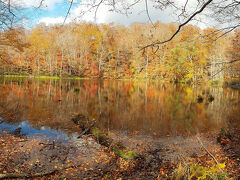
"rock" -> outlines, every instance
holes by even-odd
[[[13,131],[13,134],[16,136],[20,136],[22,128],[20,127],[16,129]]]

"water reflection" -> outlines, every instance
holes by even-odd
[[[0,125],[0,129],[3,130],[13,132],[13,134],[18,136],[21,137],[27,136],[31,138],[32,137],[36,138],[38,136],[41,138],[43,138],[43,136],[48,137],[49,140],[53,140],[57,142],[59,141],[62,142],[67,142],[69,139],[67,135],[64,132],[51,129],[47,127],[44,127],[44,126],[39,129],[37,129],[28,124],[28,122],[26,121],[24,121],[18,124],[9,124],[5,122],[2,122]],[[18,129],[20,133],[16,134],[16,132]]]
[[[177,86],[158,82],[144,81],[120,81],[106,80],[102,81],[96,80],[60,80],[20,79],[0,78],[0,116],[10,123],[19,123],[27,120],[30,125],[36,128],[47,127],[57,130],[61,130],[67,133],[74,133],[79,132],[79,127],[75,125],[71,119],[77,115],[80,114],[97,120],[97,126],[106,131],[114,130],[123,132],[129,135],[139,134],[150,135],[156,137],[170,135],[186,135],[200,131],[202,132],[216,129],[224,126],[227,122],[229,114],[234,109],[239,108],[239,96],[238,91],[216,87],[193,87]],[[198,101],[199,96],[202,96],[202,102]],[[210,101],[209,99],[210,95],[215,98]]]

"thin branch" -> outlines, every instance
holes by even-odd
[[[229,61],[223,62],[219,62],[208,64],[208,66],[214,65],[225,64],[230,64],[240,61],[240,59],[238,59],[236,60]]]
[[[72,6],[73,5],[73,1],[75,0],[71,0],[70,5],[64,20],[63,25],[64,25],[69,14]]]
[[[140,49],[143,50],[151,46],[155,46],[157,45],[166,43],[170,41],[178,34],[182,27],[189,23],[194,17],[202,12],[213,0],[208,0],[202,7],[202,8],[197,11],[184,22],[185,23],[180,24],[178,28],[174,34],[167,40],[161,42],[159,41],[153,43],[145,46],[142,48]]]
[[[180,16],[186,17],[184,16],[186,15],[184,15],[186,11],[186,7],[188,3],[188,0],[186,0],[185,4],[180,15],[178,17],[179,22],[180,20]]]
[[[78,137],[79,138],[80,138],[93,128],[96,123],[96,121],[94,121],[91,125],[82,132]]]
[[[151,23],[153,27],[155,27],[153,22],[149,14],[148,6],[148,2],[147,1],[149,0],[145,0],[146,13],[147,13],[148,18]]]
[[[97,5],[96,7],[95,14],[94,18],[96,22],[97,13],[100,6],[103,2],[105,0],[101,0]]]
[[[227,34],[231,32],[235,29],[240,26],[240,24],[239,24],[235,26],[230,28],[231,29],[227,31],[222,34],[215,39],[213,40],[216,41]]]
[[[41,8],[44,1],[45,0],[41,0],[39,5],[38,8]]]
[[[236,59],[238,60],[228,61],[230,62],[224,62],[214,63],[215,65],[220,64],[232,64],[236,62],[240,61],[240,59]],[[217,72],[215,74],[211,75],[211,80],[213,78],[218,74],[224,70],[228,67],[230,66],[225,66],[222,68]],[[211,64],[210,63],[210,65],[211,65]]]
[[[224,67],[217,72],[213,75],[212,75],[210,79],[214,78],[214,77],[225,69],[226,69],[226,66]]]
[[[214,156],[214,155],[210,153],[208,149],[204,146],[200,138],[198,136],[197,139],[199,143],[203,148],[214,160],[216,164],[219,164],[217,160]]]
[[[129,5],[126,9],[129,9],[141,1],[142,0],[138,0]]]

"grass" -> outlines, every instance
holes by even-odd
[[[118,148],[117,146],[114,146],[111,148],[115,155],[116,155],[128,160],[133,160],[137,158],[138,156],[135,152],[131,151],[132,150]]]
[[[30,76],[26,75],[0,75],[2,77],[15,78],[28,78]]]
[[[67,77],[63,76],[65,77],[56,76],[52,76],[38,75],[34,76],[30,75],[0,75],[0,76],[10,78],[27,78],[42,79],[52,79],[57,80],[61,79],[76,80],[80,80],[87,79],[89,78],[74,77]]]

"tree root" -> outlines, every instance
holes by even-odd
[[[83,135],[87,134],[87,132],[91,131],[91,129],[95,126],[96,122],[95,120],[91,125],[82,132],[77,138],[81,138]]]

